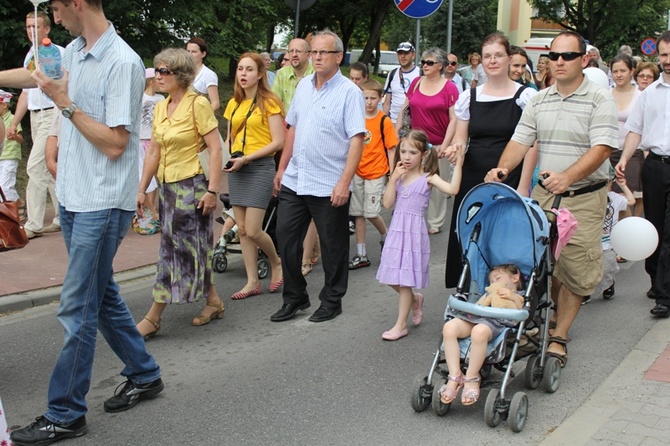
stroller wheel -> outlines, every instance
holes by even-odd
[[[555,357],[548,356],[546,360],[542,378],[542,385],[545,392],[550,393],[554,393],[558,389],[560,382],[561,367],[559,359]]]
[[[524,392],[516,392],[511,401],[509,411],[508,424],[511,430],[517,433],[522,431],[525,425],[527,419],[528,409],[528,398]]]
[[[542,372],[540,369],[540,355],[533,355],[528,358],[526,365],[524,380],[524,386],[529,389],[537,389],[542,381]]]
[[[212,258],[212,268],[215,272],[220,273],[222,273],[226,271],[228,264],[227,257],[224,255],[217,255]]]
[[[270,265],[268,259],[264,256],[260,257],[260,255],[257,263],[258,267],[258,273],[259,279],[265,279],[267,276],[270,269]]]
[[[433,388],[431,384],[427,383],[427,377],[421,374],[416,377],[412,385],[411,406],[417,412],[422,412],[430,405]]]
[[[484,418],[487,425],[491,427],[496,427],[500,424],[501,416],[497,409],[500,390],[496,388],[490,390],[487,397],[484,410]]]
[[[448,412],[450,408],[451,404],[446,404],[442,403],[441,399],[440,390],[446,382],[445,378],[440,377],[435,380],[433,387],[431,407],[432,407],[434,413],[439,416],[445,416]]]

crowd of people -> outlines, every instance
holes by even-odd
[[[13,115],[8,107],[12,94],[0,90],[0,112],[6,139],[0,162],[0,183],[10,199],[19,200],[14,184],[22,140],[21,119],[30,110],[33,145],[28,165],[26,232],[30,239],[61,230],[70,257],[57,317],[65,328],[65,341],[50,380],[47,411],[29,426],[11,432],[16,445],[45,444],[86,434],[86,405],[98,329],[125,366],[121,374],[127,379],[104,405],[106,412],[124,411],[164,390],[159,367],[144,344],[161,330],[161,316],[168,304],[204,301],[204,307],[191,324],[200,327],[224,316],[224,303],[215,286],[212,268],[214,214],[224,171],[233,210],[227,214],[237,226],[247,281],[230,299],[239,300],[264,293],[257,267],[259,249],[270,262],[269,293],[282,292],[282,305],[269,320],[283,322],[311,306],[306,277],[320,257],[325,275],[317,309],[308,319],[313,322],[331,321],[342,313],[351,270],[370,266],[366,243],[367,220],[380,233],[382,254],[376,277],[399,294],[398,319],[381,337],[392,342],[409,335],[408,317],[415,326],[422,322],[424,295],[417,290],[428,287],[431,237],[446,228],[448,198],[455,207],[448,231],[454,235],[456,210],[467,192],[481,182],[502,181],[548,208],[557,194],[579,222],[579,228],[556,262],[551,291],[556,306],[550,325],[548,353],[566,365],[570,329],[582,304],[598,290],[608,300],[614,296],[616,257],[606,239],[621,210],[650,219],[660,234],[660,245],[644,264],[653,284],[647,295],[656,300],[653,316],[670,317],[670,227],[665,231],[670,175],[670,140],[666,133],[670,87],[670,30],[658,37],[658,64],[637,61],[625,45],[607,66],[577,32],[560,32],[534,70],[528,55],[499,32],[488,35],[460,70],[458,56],[433,47],[423,52],[418,66],[414,44],[404,41],[397,46],[398,67],[389,73],[383,86],[371,78],[366,64],[352,64],[348,80],[339,70],[345,54],[341,37],[327,29],[313,34],[311,40],[293,39],[272,70],[269,53],[246,52],[237,59],[233,96],[224,107],[220,103],[217,73],[205,65],[209,49],[203,38],[193,37],[183,47],[161,51],[148,69],[105,17],[101,0],[51,0],[54,22],[63,26],[75,39],[61,51],[66,75],[61,80],[47,77],[29,52],[22,68],[0,72],[0,87],[23,88]],[[147,213],[162,233],[149,311],[135,323],[112,276],[112,260],[133,219]],[[445,404],[455,400],[461,388],[463,405],[474,404],[479,397],[479,368],[486,342],[501,328],[484,321],[455,319],[445,325],[443,334],[450,379],[439,392]],[[517,269],[493,268],[489,280],[505,284],[503,295],[518,308],[523,304],[515,292],[523,280]],[[445,287],[455,288],[463,265],[457,238],[451,236],[446,263]],[[26,17],[28,39],[37,43],[49,34],[51,21],[44,12]],[[472,336],[476,352],[465,376],[459,370],[456,339]],[[277,200],[276,241],[263,229],[263,219],[274,195]],[[54,201],[56,216],[46,228],[43,221],[47,190]],[[584,71],[591,62],[609,80],[602,87]],[[222,108],[227,140],[222,140],[215,112]],[[354,222],[356,254],[350,259],[350,217]],[[381,215],[382,207],[395,210],[388,229]]]

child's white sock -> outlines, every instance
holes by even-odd
[[[364,243],[360,243],[358,244],[357,245],[357,254],[360,256],[366,256],[366,244]]]

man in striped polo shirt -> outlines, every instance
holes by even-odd
[[[113,277],[113,259],[122,240],[129,228],[135,208],[135,193],[138,187],[138,154],[143,90],[145,82],[144,67],[140,58],[117,34],[115,28],[105,17],[101,0],[50,0],[55,23],[60,24],[75,38],[66,48],[62,64],[69,74],[58,80],[49,79],[39,68],[31,75],[26,68],[0,73],[0,83],[22,88],[39,86],[52,100],[62,114],[59,144],[58,170],[56,190],[59,199],[62,231],[68,254],[68,267],[61,294],[58,318],[64,328],[65,338],[49,383],[47,411],[30,425],[12,432],[11,439],[15,445],[45,445],[67,438],[78,437],[87,433],[86,415],[87,411],[86,397],[90,386],[98,330],[125,366],[121,373],[127,379],[103,405],[106,412],[120,412],[131,408],[144,399],[157,395],[163,388],[159,367],[148,351]]]
[[[487,174],[485,181],[499,181],[499,171],[504,175],[520,163],[529,148],[537,141],[540,182],[532,191],[532,196],[545,209],[550,209],[556,195],[562,196],[560,206],[569,209],[579,221],[578,229],[557,260],[552,283],[552,299],[556,304],[555,327],[551,333],[548,354],[557,358],[564,367],[567,361],[568,332],[581,306],[582,298],[593,293],[602,276],[602,260],[601,237],[606,205],[607,184],[610,164],[608,160],[611,150],[618,150],[617,110],[613,97],[608,91],[590,82],[581,72],[589,60],[584,39],[576,33],[566,30],[553,39],[549,56],[551,73],[557,81],[553,86],[538,93],[525,108],[512,139],[508,144],[497,167]]]

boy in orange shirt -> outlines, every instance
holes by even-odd
[[[371,266],[367,256],[365,240],[366,236],[366,217],[380,233],[382,248],[386,234],[386,225],[380,216],[383,194],[389,171],[389,166],[393,165],[393,159],[398,141],[392,122],[378,107],[382,97],[383,89],[380,83],[375,80],[370,79],[361,83],[360,87],[364,94],[366,110],[366,133],[364,149],[356,174],[352,182],[353,188],[350,205],[350,214],[356,218],[356,239],[357,253],[349,263],[350,270]]]

